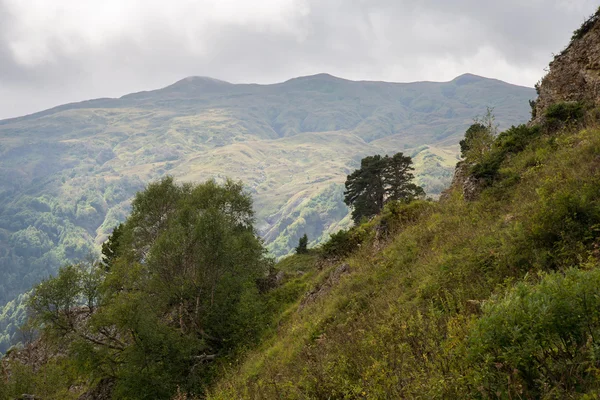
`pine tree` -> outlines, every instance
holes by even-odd
[[[307,245],[308,243],[308,238],[306,234],[305,234],[299,239],[299,243],[295,250],[297,254],[304,254],[308,253]]]
[[[412,160],[409,156],[405,156],[400,152],[391,157],[378,155],[366,157],[361,160],[361,168],[348,175],[345,185],[344,200],[345,204],[352,207],[352,217],[355,223],[359,223],[362,219],[371,217],[379,213],[387,201],[393,200],[400,201],[409,201],[424,195],[424,190],[412,182],[414,178],[413,173]]]

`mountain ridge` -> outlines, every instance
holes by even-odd
[[[421,81],[401,82],[378,80],[355,80],[347,79],[335,76],[328,73],[318,73],[316,74],[296,77],[288,79],[282,82],[277,82],[264,84],[256,83],[234,83],[206,76],[188,76],[166,86],[155,89],[129,93],[118,97],[103,97],[71,102],[59,105],[42,110],[19,116],[0,119],[0,125],[22,120],[27,118],[45,116],[53,113],[71,109],[90,108],[109,105],[107,103],[112,101],[127,100],[143,95],[152,94],[172,88],[181,86],[185,84],[209,83],[214,86],[227,87],[235,86],[233,87],[264,88],[282,86],[288,84],[325,78],[329,80],[349,83],[364,84],[406,85],[425,84],[448,84],[462,81],[465,78],[469,78],[470,82],[483,81],[496,82],[521,88],[532,89],[531,87],[514,84],[498,79],[486,77],[470,73],[464,73],[448,81]]]

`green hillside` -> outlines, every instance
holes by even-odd
[[[595,122],[582,131],[575,128],[539,134],[532,128],[516,129],[498,139],[488,161],[503,153],[492,179],[481,182],[482,190],[472,202],[464,201],[462,182],[458,182],[440,202],[421,202],[388,209],[374,221],[352,229],[354,248],[349,257],[318,264],[297,255],[286,260],[290,285],[297,285],[296,270],[312,271],[313,275],[302,283],[307,290],[279,317],[278,328],[240,365],[233,367],[209,397],[215,399],[250,398],[318,399],[323,398],[380,399],[409,398],[579,398],[584,392],[594,399],[600,387],[595,339],[600,332],[598,308],[598,228],[600,221],[600,182],[597,162],[600,152],[600,130]],[[347,265],[347,271],[340,275],[340,265]]]
[[[0,306],[11,301],[66,262],[82,259],[96,252],[115,225],[126,218],[132,196],[148,182],[168,174],[182,180],[199,182],[211,177],[241,179],[252,194],[257,217],[257,229],[275,256],[286,255],[305,232],[313,246],[327,238],[328,234],[349,225],[348,210],[342,200],[343,181],[364,155],[402,151],[415,157],[418,181],[434,197],[450,182],[458,151],[457,143],[466,127],[490,105],[502,129],[529,118],[528,100],[536,96],[533,90],[467,74],[447,83],[424,82],[405,84],[377,82],[353,82],[323,74],[295,79],[276,85],[236,85],[207,78],[188,78],[160,90],[132,94],[118,99],[101,99],[66,105],[25,117],[0,121],[0,274]],[[11,322],[13,305],[0,313],[0,332]],[[0,351],[5,350],[10,337],[1,338]]]
[[[212,213],[189,213],[188,206],[229,210],[203,198],[231,189],[243,200],[231,202],[247,212],[250,201],[234,183],[174,186],[167,178],[154,184],[137,196],[115,259],[106,269],[69,267],[36,289],[33,303],[43,336],[22,350],[14,349],[2,362],[6,380],[0,381],[0,400],[25,392],[46,398],[67,398],[214,399],[301,399],[490,398],[595,399],[600,393],[598,350],[600,333],[600,235],[600,114],[597,108],[575,103],[558,103],[547,109],[540,125],[523,125],[503,131],[475,163],[470,152],[457,167],[458,175],[439,201],[390,202],[379,216],[347,231],[306,254],[289,256],[273,266],[256,251],[259,243],[247,226],[250,216],[237,213],[229,240],[226,219],[215,232],[201,221]],[[186,328],[188,315],[182,310],[208,306],[206,295],[194,304],[179,303],[191,285],[204,284],[188,266],[191,258],[201,273],[215,261],[229,268],[250,265],[247,275],[270,269],[257,286],[240,283],[238,275],[225,275],[222,281],[236,298],[220,303],[200,318],[200,335]],[[80,294],[93,297],[92,306],[72,306]],[[190,235],[197,235],[201,247],[190,247]],[[233,251],[235,245],[254,249],[249,253]],[[248,256],[249,264],[234,261]],[[181,229],[190,221],[195,229]],[[170,269],[182,268],[180,277]],[[61,317],[73,325],[60,325]]]

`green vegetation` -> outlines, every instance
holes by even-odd
[[[199,393],[214,373],[210,361],[232,355],[237,349],[255,342],[269,325],[265,311],[269,306],[267,298],[259,295],[256,281],[264,275],[271,264],[253,227],[254,218],[251,199],[239,183],[228,181],[221,186],[212,181],[197,185],[176,185],[171,178],[164,178],[137,194],[132,204],[132,213],[117,231],[118,239],[112,238],[111,261],[103,264],[89,263],[62,267],[56,277],[45,280],[35,288],[27,304],[32,310],[32,326],[42,331],[42,338],[59,356],[54,358],[72,369],[72,381],[60,382],[68,386],[39,387],[35,372],[15,361],[6,366],[12,378],[7,391],[12,394],[33,393],[39,396],[56,398],[75,382],[85,382],[87,377],[95,377],[88,383],[95,384],[104,379],[114,379],[114,396],[119,398],[168,399],[179,388]],[[52,364],[42,366],[45,375],[54,368]],[[15,368],[25,371],[23,376],[14,372]]]
[[[582,130],[567,126],[558,132],[538,127],[516,126],[498,135],[479,163],[484,164],[493,156],[495,172],[474,201],[464,201],[460,187],[450,192],[443,202],[390,203],[377,218],[337,234],[321,248],[326,264],[312,282],[313,289],[288,309],[289,317],[276,334],[248,353],[243,363],[233,366],[211,391],[210,399],[257,398],[317,399],[322,398],[546,398],[596,398],[600,392],[598,345],[600,326],[598,311],[600,258],[598,235],[600,223],[600,182],[597,159],[600,154],[600,131],[595,125]],[[338,274],[340,261],[348,266],[346,274]],[[326,296],[311,296],[326,289]],[[473,172],[483,168],[474,163]]]
[[[456,159],[456,138],[465,130],[464,121],[485,111],[485,105],[495,105],[499,121],[505,126],[525,121],[527,117],[523,107],[534,95],[533,90],[478,77],[443,83],[392,84],[347,81],[324,75],[292,80],[278,85],[234,85],[201,78],[190,78],[160,90],[129,95],[119,99],[104,99],[63,106],[30,116],[0,122],[0,274],[0,315],[23,315],[1,309],[41,280],[57,272],[59,267],[97,254],[114,227],[127,218],[131,198],[149,182],[170,174],[183,181],[200,182],[213,178],[222,181],[228,176],[242,180],[254,198],[258,230],[272,254],[278,257],[291,253],[303,234],[308,233],[312,247],[325,241],[332,232],[350,227],[349,210],[343,202],[343,185],[346,175],[357,167],[361,158],[369,154],[381,154],[403,151],[415,160],[416,182],[434,197],[449,183]],[[0,354],[10,346],[5,338],[17,334],[13,331],[1,331]],[[12,329],[23,321],[10,321]]]
[[[296,254],[307,254],[308,252],[307,246],[308,244],[308,238],[306,234],[305,234],[299,239],[299,243],[295,250]]]
[[[331,235],[326,243],[308,250],[308,234],[298,237],[299,253],[272,264],[252,226],[254,220],[250,198],[240,183],[176,184],[171,177],[152,184],[134,198],[131,214],[103,246],[103,262],[68,266],[35,288],[28,303],[35,311],[32,325],[42,331],[42,341],[11,352],[3,361],[3,373],[10,378],[0,383],[0,397],[29,392],[45,398],[73,398],[111,381],[114,398],[182,398],[206,395],[209,399],[434,398],[540,398],[544,399],[595,398],[600,394],[599,370],[600,304],[600,127],[565,124],[558,130],[545,126],[514,126],[492,137],[491,143],[470,154],[478,134],[490,135],[489,125],[479,123],[465,133],[467,178],[475,177],[481,185],[474,200],[466,201],[459,181],[440,202],[389,200],[375,218]],[[40,365],[31,365],[20,358],[44,344],[51,355]]]
[[[545,119],[548,129],[555,130],[562,128],[566,124],[574,124],[583,122],[582,120],[585,114],[585,105],[580,102],[561,102],[550,105],[545,112]]]
[[[535,284],[520,282],[502,298],[496,299],[484,307],[483,315],[473,326],[470,341],[469,356],[478,367],[472,380],[481,384],[481,390],[486,396],[538,398],[585,392],[591,388],[594,395],[599,387],[598,339],[600,332],[600,269],[590,264],[591,270],[568,269],[562,273],[542,273]],[[509,376],[513,379],[506,385]]]
[[[352,208],[352,217],[355,223],[360,223],[363,219],[372,217],[378,214],[389,201],[398,201],[409,202],[420,197],[424,197],[425,193],[423,189],[412,182],[414,177],[411,157],[405,156],[401,153],[397,153],[392,156],[382,156],[378,155],[366,157],[361,160],[361,167],[348,176],[345,183],[344,202]]]

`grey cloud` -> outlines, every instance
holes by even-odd
[[[119,38],[98,44],[84,42],[74,51],[58,41],[48,43],[50,58],[32,66],[23,66],[15,59],[9,46],[12,29],[21,16],[9,14],[8,0],[0,0],[0,118],[32,112],[58,104],[95,97],[113,96],[164,86],[189,75],[204,75],[235,82],[274,82],[305,74],[324,72],[353,79],[394,80],[394,81],[451,79],[443,68],[450,63],[461,72],[484,73],[500,63],[507,63],[504,75],[494,77],[516,83],[533,85],[554,52],[559,52],[567,43],[571,32],[598,6],[591,0],[508,0],[502,1],[448,0],[306,0],[308,13],[285,17],[292,30],[260,29],[256,25],[223,21],[211,23],[191,37],[187,31],[166,24],[159,15],[154,15],[132,35],[125,31]],[[468,64],[485,48],[492,49],[496,58],[479,60],[479,65]],[[177,6],[174,0],[164,6]],[[193,44],[198,44],[201,51],[195,51]]]

